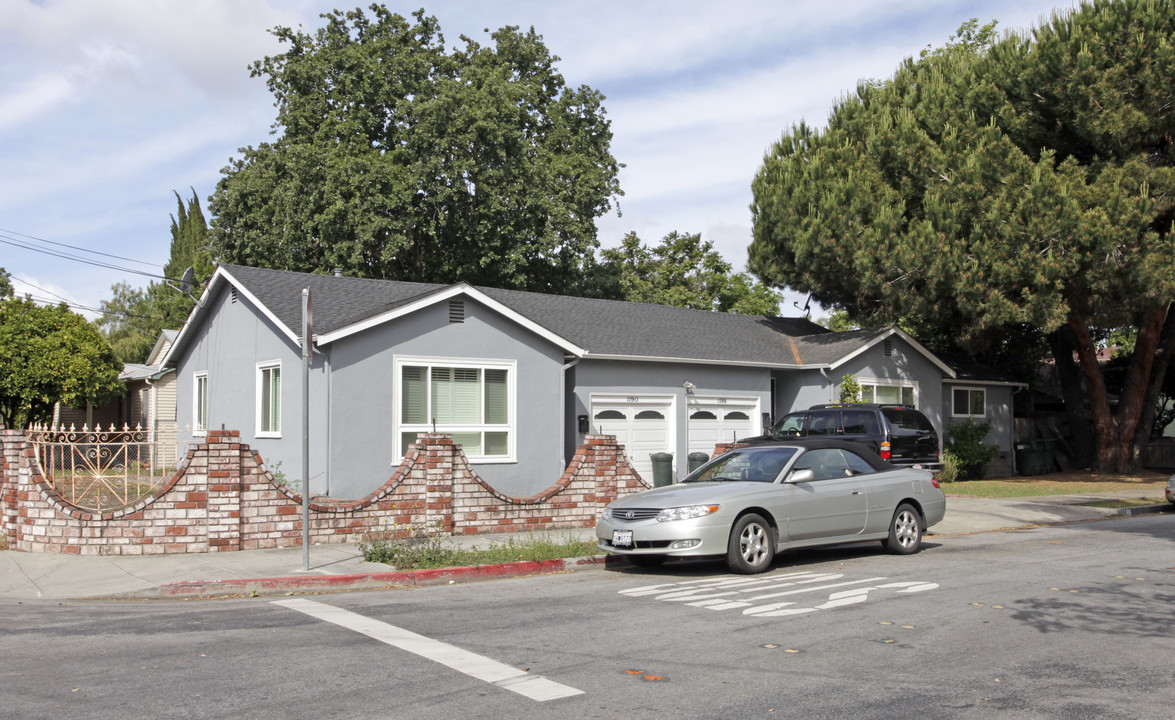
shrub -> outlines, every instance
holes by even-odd
[[[959,462],[954,453],[949,450],[944,450],[942,457],[942,469],[935,475],[940,483],[953,483],[959,479]]]
[[[840,403],[856,403],[860,402],[861,392],[861,387],[859,382],[854,375],[847,375],[842,378],[840,385]]]
[[[985,474],[988,465],[998,453],[998,447],[986,445],[982,441],[989,433],[991,426],[989,422],[976,423],[972,418],[967,421],[952,423],[949,430],[949,438],[946,444],[947,451],[954,455],[958,465],[958,479],[965,480],[981,479]]]

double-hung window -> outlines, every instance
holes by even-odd
[[[981,418],[986,416],[986,391],[982,388],[957,387],[952,389],[952,417],[971,418],[976,417]]]
[[[209,385],[207,372],[195,372],[193,376],[193,409],[192,430],[195,435],[206,435],[208,422],[208,391]]]
[[[265,363],[259,363],[257,366],[256,437],[281,437],[281,364],[279,360]]]
[[[886,384],[861,382],[861,401],[868,403],[915,405],[915,386],[902,384]]]
[[[397,398],[399,457],[421,432],[450,433],[469,459],[483,462],[513,461],[515,448],[514,387],[515,364],[511,361],[472,361],[404,359],[398,362],[398,387]]]

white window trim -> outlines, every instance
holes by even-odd
[[[396,356],[394,360],[393,381],[393,403],[392,442],[393,450],[392,465],[398,465],[407,448],[401,446],[402,433],[410,431],[433,432],[431,422],[426,425],[402,423],[402,371],[404,366],[417,366],[476,369],[482,370],[493,369],[505,370],[507,379],[507,411],[508,421],[505,426],[493,425],[438,425],[436,431],[449,433],[499,431],[503,429],[507,432],[507,456],[466,455],[469,462],[477,464],[505,464],[517,462],[518,413],[517,408],[517,361],[491,358],[458,358],[423,356]]]
[[[913,406],[917,408],[920,402],[920,387],[918,381],[908,380],[897,380],[886,378],[857,377],[858,383],[862,386],[869,385],[883,387],[912,388],[914,393],[914,399]],[[838,389],[840,385],[835,385],[834,390]],[[872,402],[877,402],[875,398]]]
[[[952,385],[950,392],[950,403],[951,417],[963,419],[976,418],[981,418],[986,419],[987,399],[987,388],[979,386],[974,386]],[[955,412],[955,404],[954,393],[958,390],[964,390],[969,392],[976,391],[983,393],[983,414],[972,414],[969,412],[961,414]],[[970,397],[968,397],[968,410],[970,405]]]
[[[209,375],[208,371],[195,371],[193,375],[192,398],[192,431],[194,436],[204,437],[207,433],[208,413],[208,401]],[[204,405],[201,407],[199,387],[202,379],[205,384]],[[203,428],[200,423],[201,410],[203,410]]]
[[[279,395],[278,401],[279,405],[278,426],[278,431],[262,431],[262,424],[264,412],[262,404],[264,377],[264,371],[276,368],[279,372],[279,378],[284,378],[281,359],[258,362],[256,365],[255,378],[255,438],[281,438],[281,433],[283,404]]]

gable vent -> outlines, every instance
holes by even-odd
[[[238,292],[236,287],[232,287],[230,293],[231,303],[238,303]]]
[[[883,352],[885,357],[891,357],[893,354],[893,344],[891,340],[887,339],[883,343]]]
[[[464,301],[459,299],[454,299],[449,301],[449,323],[463,323],[465,319],[465,308]]]

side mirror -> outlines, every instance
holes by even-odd
[[[809,468],[805,468],[792,471],[789,475],[785,482],[789,483],[811,482],[815,476],[813,470]]]

